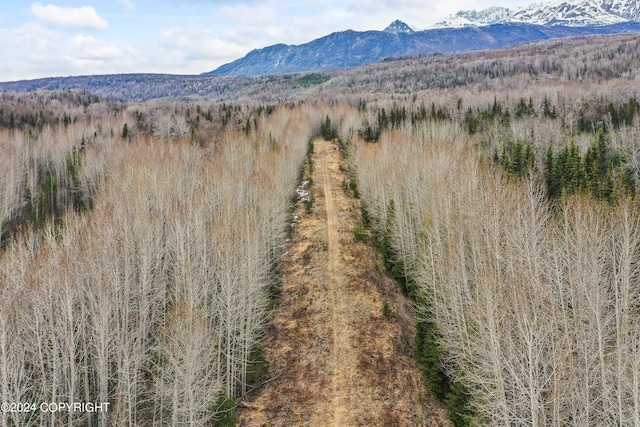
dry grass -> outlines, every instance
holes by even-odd
[[[369,425],[392,426],[449,425],[442,408],[431,396],[423,383],[421,372],[412,356],[413,314],[409,304],[399,293],[394,282],[385,276],[374,272],[382,263],[376,248],[353,240],[353,230],[360,220],[351,200],[340,187],[345,174],[340,167],[342,161],[333,144],[316,140],[314,185],[325,190],[317,193],[313,214],[302,216],[294,231],[288,257],[284,264],[284,283],[282,296],[278,301],[268,328],[265,344],[272,368],[270,381],[260,389],[246,396],[239,412],[240,425],[288,426],[295,425]],[[381,314],[385,298],[393,306],[396,314],[390,318]],[[327,192],[332,199],[327,203]]]

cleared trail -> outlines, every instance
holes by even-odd
[[[359,223],[359,202],[345,193],[342,182],[348,182],[346,168],[335,143],[316,139],[315,144],[313,181],[314,209],[310,215],[299,209],[300,218],[294,230],[288,256],[283,265],[283,294],[276,302],[265,338],[265,348],[271,365],[269,382],[240,401],[239,426],[449,426],[444,410],[435,400],[424,384],[420,370],[413,358],[414,321],[410,305],[383,271],[382,261],[375,248],[354,240],[354,230]],[[385,300],[390,305],[392,316],[382,315]]]

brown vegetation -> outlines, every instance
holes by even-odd
[[[383,134],[375,150],[358,143],[353,153],[361,190],[377,234],[387,241],[394,266],[401,268],[401,276],[411,280],[410,292],[414,292],[423,307],[423,319],[435,328],[440,354],[438,366],[454,383],[464,388],[470,407],[456,407],[459,426],[476,423],[484,425],[607,425],[614,419],[616,424],[637,425],[639,387],[635,379],[640,348],[637,333],[639,325],[637,278],[639,264],[637,203],[623,198],[611,208],[584,195],[564,199],[553,209],[546,200],[542,186],[532,177],[514,182],[490,164],[479,162],[475,150],[470,150],[460,129],[449,123],[429,123],[424,129]],[[419,135],[427,132],[435,137],[425,142]]]
[[[40,413],[27,417],[22,413],[2,413],[4,425],[33,425],[65,423],[70,425],[209,424],[222,416],[218,407],[223,396],[236,396],[247,390],[250,355],[260,339],[274,268],[279,259],[286,234],[288,204],[296,184],[310,133],[298,115],[283,109],[258,118],[260,130],[241,134],[231,131],[215,142],[197,146],[183,140],[169,141],[141,136],[131,141],[105,129],[81,152],[83,172],[98,171],[99,191],[88,211],[55,212],[60,221],[28,221],[10,238],[1,258],[0,369],[4,402],[111,402],[109,413]],[[50,152],[64,152],[68,140],[49,138],[45,128],[35,141],[50,150],[47,159],[56,160]],[[21,143],[21,132],[5,137],[19,152],[29,146]],[[15,211],[25,196],[16,188],[9,211]],[[105,126],[110,122],[102,121],[96,127]]]
[[[316,197],[312,214],[306,214],[299,208],[300,219],[295,225],[283,269],[283,293],[276,303],[265,341],[268,359],[272,361],[272,371],[265,385],[257,391],[246,396],[241,405],[240,425],[284,426],[299,425],[332,425],[429,426],[448,425],[444,412],[425,386],[413,355],[413,310],[384,272],[381,261],[373,246],[354,240],[354,232],[359,222],[356,200],[345,193],[340,184],[348,177],[335,143],[319,140],[314,142],[316,153],[313,157],[313,187]]]
[[[489,52],[422,57],[327,73],[318,84],[300,88],[287,76],[226,81],[214,90],[196,82],[195,102],[150,101],[142,103],[105,101],[90,93],[69,91],[3,95],[0,99],[0,402],[105,401],[111,404],[109,413],[0,413],[2,425],[232,425],[234,398],[242,397],[241,424],[428,424],[438,419],[412,358],[413,343],[425,377],[456,425],[640,425],[639,251],[640,243],[637,186],[640,174],[637,36],[621,35],[545,42]],[[332,144],[316,142],[312,194],[287,246],[296,186],[300,183],[307,142],[320,136],[336,137],[350,164],[342,166]],[[412,328],[412,306],[396,293],[390,274],[418,309],[416,325]],[[375,249],[363,241],[379,245],[384,260],[376,261]],[[206,99],[211,93],[234,104]],[[256,382],[267,384],[249,394]]]

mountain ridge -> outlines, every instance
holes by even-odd
[[[504,7],[492,7],[482,10],[464,10],[456,13],[435,24],[431,28],[456,28],[468,26],[480,26],[501,23],[523,23],[554,26],[559,25],[576,27],[591,26],[603,26],[627,22],[640,22],[640,2],[636,0],[555,0],[546,2],[539,2],[515,9],[511,9]]]
[[[391,58],[387,60],[349,69],[292,74],[268,75],[257,77],[197,75],[123,74],[58,77],[0,83],[0,93],[17,93],[64,90],[76,90],[101,96],[110,101],[127,100],[138,102],[153,99],[178,100],[213,100],[220,102],[260,101],[267,103],[298,100],[309,96],[323,99],[331,93],[339,93],[348,96],[357,93],[390,93],[407,96],[454,87],[468,87],[472,91],[483,90],[491,79],[515,79],[520,82],[535,79],[527,84],[535,85],[547,80],[590,82],[595,85],[602,79],[640,79],[639,56],[637,50],[638,35],[634,33],[622,33],[615,35],[592,35],[549,40],[484,51],[444,54],[430,54]],[[588,68],[576,68],[575,64],[588,64]]]
[[[279,44],[253,50],[243,57],[205,73],[211,75],[240,75],[247,76],[303,72],[350,67],[379,61],[385,58],[430,53],[458,52],[488,49],[557,37],[593,34],[606,34],[630,31],[640,31],[640,0],[552,0],[514,9],[496,6],[479,11],[473,10],[461,11],[425,30],[420,30],[400,20],[395,20],[382,31],[367,31],[361,32],[350,30],[336,32],[300,45]]]
[[[351,30],[336,32],[301,45],[293,45],[279,44],[260,49],[254,49],[244,57],[223,65],[203,75],[216,75],[254,76],[272,74],[282,74],[353,67],[382,60],[388,58],[433,53],[461,52],[497,48],[516,44],[553,38],[640,31],[640,23],[623,22],[611,25],[590,27],[577,27],[558,25],[549,26],[521,23],[497,23],[483,27],[471,26],[451,28],[438,28],[421,31],[368,31],[360,32]],[[395,21],[390,25],[391,29],[409,27],[401,21]]]

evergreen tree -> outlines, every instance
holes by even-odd
[[[622,111],[620,115],[620,121],[625,123],[625,125],[629,126],[633,124],[634,117],[636,116],[639,109],[639,105],[637,100],[633,97],[622,107]]]
[[[547,194],[548,198],[552,199],[558,197],[558,183],[557,179],[555,175],[555,160],[552,147],[553,146],[549,145],[546,152],[544,164],[544,176],[547,190]]]
[[[620,123],[619,119],[618,112],[613,103],[610,103],[608,107],[608,111],[612,126],[614,129],[618,129],[620,127]]]
[[[333,135],[331,121],[328,115],[327,115],[325,119],[321,125],[321,132],[323,139],[327,141],[331,141],[333,139]]]
[[[439,339],[436,325],[427,321],[420,321],[416,323],[416,337],[415,341],[416,351],[416,357],[421,366],[424,377],[432,392],[440,399],[444,399],[450,389],[448,378],[442,369],[441,362],[441,350],[438,344]]]
[[[468,133],[471,135],[477,133],[479,125],[478,119],[474,116],[473,110],[469,107],[466,112],[465,115],[465,121]]]
[[[382,108],[380,112],[378,114],[378,128],[380,132],[388,128],[389,123],[388,118],[386,112],[384,108]]]
[[[543,102],[543,116],[547,118],[555,119],[557,116],[555,106],[552,106],[550,102],[546,96],[545,95]]]

